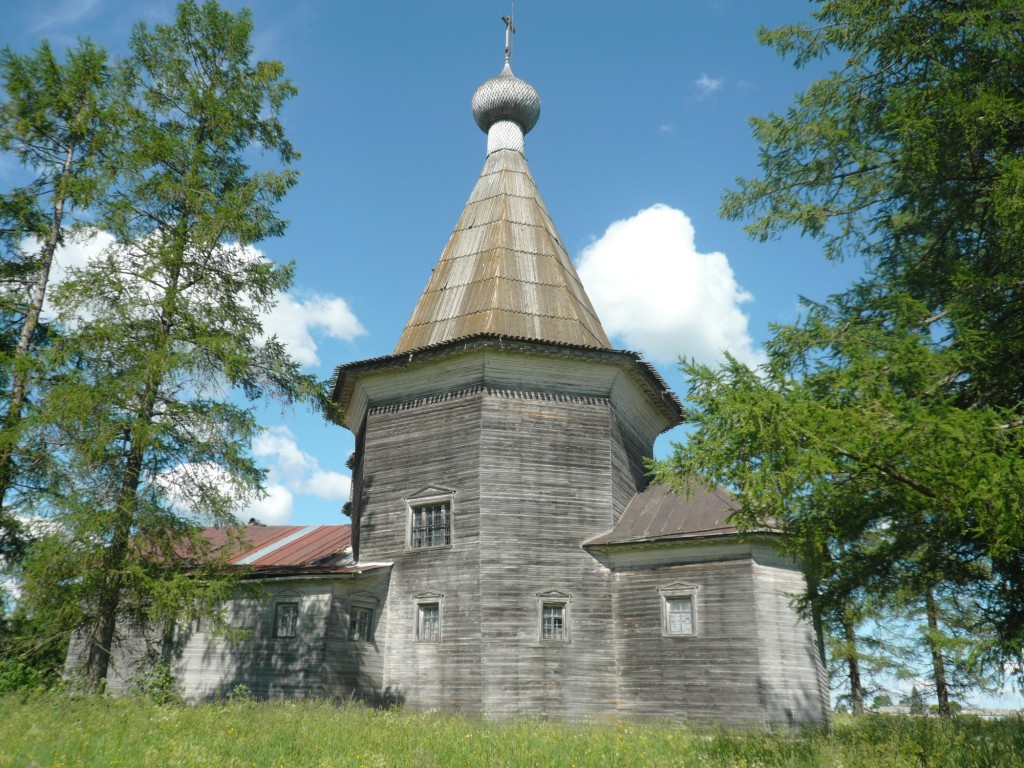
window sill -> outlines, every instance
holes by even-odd
[[[431,552],[449,550],[453,548],[453,545],[449,544],[441,545],[428,546],[416,548],[406,547],[405,552],[407,554],[417,554],[427,552]]]

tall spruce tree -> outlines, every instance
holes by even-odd
[[[10,492],[17,479],[22,416],[40,361],[33,348],[44,335],[40,322],[55,252],[78,223],[71,217],[86,210],[104,192],[108,179],[101,162],[106,137],[117,118],[109,85],[110,71],[105,52],[88,41],[80,42],[61,64],[45,40],[32,55],[21,55],[7,48],[0,51],[0,73],[6,98],[0,106],[0,151],[13,155],[32,177],[31,182],[0,197],[0,245],[3,261],[0,277],[0,308],[3,324],[4,401],[0,437],[0,555],[12,556],[23,545],[20,527],[10,508]]]
[[[125,108],[112,157],[119,183],[103,211],[102,224],[116,239],[97,259],[69,274],[51,296],[64,331],[49,349],[50,364],[63,373],[49,382],[33,435],[52,455],[58,467],[42,507],[59,525],[30,551],[25,568],[25,600],[53,616],[57,630],[77,629],[86,646],[86,673],[95,685],[106,678],[119,620],[166,629],[179,617],[204,612],[233,589],[231,580],[204,551],[197,523],[231,524],[233,511],[260,492],[263,476],[247,450],[259,428],[252,409],[235,404],[238,397],[320,402],[323,388],[300,370],[276,338],[264,338],[259,318],[290,283],[292,270],[266,261],[250,245],[285,230],[274,206],[296,181],[296,172],[261,159],[262,170],[249,167],[257,149],[270,154],[284,167],[297,157],[278,119],[280,107],[295,92],[278,62],[251,62],[251,14],[225,12],[216,3],[181,2],[173,24],[135,27],[128,57],[117,70]]]
[[[812,25],[798,24],[760,33],[763,41],[800,65],[830,55],[841,67],[811,85],[786,113],[752,121],[761,148],[761,178],[741,180],[722,202],[725,216],[752,219],[747,231],[763,240],[791,227],[820,240],[829,259],[864,258],[868,273],[863,281],[821,305],[807,305],[807,318],[794,326],[775,328],[762,376],[731,361],[720,370],[686,364],[698,433],[661,468],[678,481],[695,472],[739,491],[746,525],[763,524],[768,516],[784,521],[797,553],[811,564],[809,602],[838,620],[843,598],[859,590],[877,598],[913,595],[927,619],[922,637],[931,657],[941,713],[948,714],[948,663],[967,671],[983,660],[991,671],[1021,657],[1024,644],[1024,384],[1024,318],[1020,298],[1024,282],[1024,77],[1024,10],[1001,0],[954,1],[830,0],[818,4]],[[941,602],[961,599],[978,608],[964,613],[973,643],[954,652],[941,638]]]

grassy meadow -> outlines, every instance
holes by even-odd
[[[954,768],[1024,768],[1024,720],[983,721],[969,717],[941,723],[938,719],[877,716],[837,718],[834,730],[796,733],[733,732],[660,723],[569,723],[523,719],[495,722],[440,713],[419,713],[316,702],[270,702],[236,701],[192,707],[158,706],[145,700],[78,697],[54,694],[11,695],[0,698],[0,768],[67,768],[112,766],[216,766],[220,768],[321,768],[407,766],[602,766],[683,766],[729,768],[826,766],[830,768]]]

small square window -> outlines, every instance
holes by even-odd
[[[543,603],[541,614],[541,640],[563,641],[567,639],[566,612],[566,605],[562,603]]]
[[[427,504],[422,504],[411,506],[409,549],[418,549],[451,545],[451,532],[450,501],[440,501]]]
[[[348,639],[352,641],[364,641],[369,642],[372,638],[372,609],[357,607],[353,607],[350,613],[350,620],[348,632]]]
[[[665,597],[665,626],[667,634],[674,635],[694,635],[694,622],[693,599],[692,595]]]
[[[696,636],[698,632],[698,603],[697,598],[699,585],[683,582],[677,582],[660,588],[662,611],[662,635],[669,637],[681,637]]]
[[[297,636],[297,627],[299,611],[298,603],[290,602],[288,603],[277,603],[275,611],[275,637],[289,638]]]
[[[439,603],[419,603],[417,606],[417,615],[416,640],[422,642],[438,642],[440,639],[440,618]]]

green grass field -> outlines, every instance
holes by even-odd
[[[0,697],[0,767],[184,766],[320,768],[402,766],[697,766],[729,768],[820,766],[851,768],[899,767],[1024,768],[1024,720],[983,721],[967,717],[945,722],[928,718],[869,716],[858,719],[839,717],[832,733],[813,731],[798,733],[729,732],[661,723],[567,723],[523,719],[495,722],[440,713],[418,713],[315,702],[229,702],[193,707],[157,706],[141,699],[113,699],[34,694]]]

